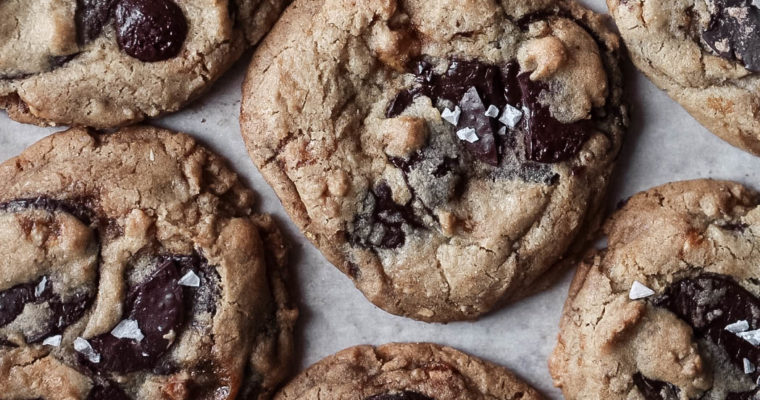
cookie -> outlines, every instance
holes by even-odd
[[[609,247],[591,251],[576,273],[564,310],[558,342],[549,365],[556,385],[561,387],[567,399],[727,400],[756,399],[760,394],[760,330],[760,273],[756,248],[760,240],[760,195],[736,183],[704,180],[668,184],[636,195],[604,225]]]
[[[315,400],[319,399],[346,400],[443,400],[511,399],[532,400],[544,399],[540,394],[504,368],[468,355],[452,348],[426,343],[395,343],[376,347],[370,346],[360,346],[349,348],[325,358],[313,365],[290,382],[275,396],[275,400]]]
[[[628,121],[623,104],[617,37],[604,27],[602,18],[572,2],[551,0],[498,2],[305,0],[295,2],[258,49],[244,83],[241,126],[251,156],[305,235],[375,304],[392,313],[427,321],[474,319],[504,303],[514,301],[548,284],[567,258],[571,258],[586,226],[593,225]]]
[[[284,281],[286,251],[281,236],[269,216],[251,213],[255,195],[240,183],[235,173],[218,157],[185,135],[140,125],[107,135],[76,128],[44,139],[0,166],[0,297],[0,385],[3,399],[234,399],[268,399],[287,371],[292,357],[292,333],[297,311],[290,301]]]
[[[756,104],[760,99],[760,33],[760,8],[752,0],[606,0],[635,65],[656,85],[684,107],[698,121],[715,134],[733,145],[760,156],[760,120],[756,111]]]
[[[177,110],[201,94],[239,58],[244,50],[261,39],[287,4],[289,0],[230,0],[226,1],[196,0],[177,1],[173,0],[8,0],[0,3],[0,15],[4,16],[0,22],[0,108],[5,109],[14,120],[43,125],[65,124],[106,128],[125,125]]]

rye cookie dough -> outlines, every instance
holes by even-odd
[[[749,0],[606,0],[628,49],[632,60],[640,70],[709,130],[733,145],[760,156],[760,153],[760,67],[760,2]]]
[[[622,96],[618,38],[605,27],[601,17],[570,1],[489,1],[306,0],[294,2],[258,49],[244,84],[241,124],[250,155],[279,196],[290,216],[333,264],[346,274],[373,303],[392,313],[427,321],[472,320],[504,303],[514,301],[546,286],[584,240],[584,228],[593,226],[628,122]]]
[[[286,286],[286,251],[281,235],[269,216],[252,213],[254,195],[219,158],[187,136],[141,125],[105,135],[76,128],[44,139],[0,166],[0,313],[0,394],[3,399],[78,399],[101,400],[144,399],[268,399],[288,372],[292,356],[292,333],[297,311],[290,301]]]
[[[244,50],[258,42],[270,28],[290,0],[2,0],[0,7],[0,109],[5,109],[14,120],[43,125],[63,124],[106,128],[124,125],[178,110],[212,85],[241,55]]]
[[[760,398],[760,282],[760,255],[757,250],[760,243],[760,195],[738,183],[701,180],[668,184],[636,195],[604,225],[609,247],[602,250],[592,250],[581,264],[571,287],[562,318],[558,343],[550,363],[551,373],[567,399],[602,400],[633,399],[656,400],[751,400]]]
[[[544,397],[504,368],[468,355],[454,349],[433,344],[398,343],[379,346],[358,346],[341,351],[316,363],[291,381],[275,396],[275,400],[464,400],[540,400]]]

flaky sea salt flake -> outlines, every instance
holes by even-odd
[[[178,282],[178,284],[182,286],[195,287],[199,287],[200,285],[200,278],[192,271],[188,271]]]
[[[499,117],[499,121],[511,129],[514,129],[521,120],[522,120],[524,112],[508,104],[507,104],[502,113],[501,117]]]
[[[458,125],[461,114],[461,109],[457,106],[456,105],[454,111],[449,110],[448,108],[444,109],[442,113],[441,112],[441,117],[448,122],[453,125],[456,126]]]
[[[751,374],[755,372],[756,371],[756,367],[755,366],[749,359],[745,358],[743,360],[743,365],[745,374]]]
[[[47,282],[47,277],[43,276],[43,277],[40,282],[39,282],[35,288],[35,297],[40,297],[44,292],[46,288]]]
[[[760,346],[760,330],[752,330],[754,331],[740,332],[736,334],[736,335],[755,346]]]
[[[91,345],[87,340],[77,336],[73,344],[75,350],[87,358],[90,362],[95,363],[99,363],[101,356],[95,351]]]
[[[499,108],[493,105],[490,105],[487,110],[486,109],[485,115],[492,118],[496,118],[498,117],[500,112]]]
[[[735,334],[748,331],[750,328],[748,321],[744,320],[742,320],[734,323],[730,324],[725,327],[725,330]]]
[[[630,300],[637,300],[646,298],[651,296],[656,293],[651,289],[638,281],[633,282],[629,295]]]
[[[457,132],[457,137],[461,140],[466,141],[470,143],[474,143],[478,141],[479,139],[474,128],[465,128],[458,131]]]
[[[62,341],[62,335],[55,335],[47,338],[43,340],[42,344],[48,346],[59,347]]]
[[[137,321],[129,319],[126,319],[119,322],[116,327],[114,327],[110,334],[115,337],[121,339],[131,339],[135,340],[139,342],[143,340],[144,336],[139,327]]]

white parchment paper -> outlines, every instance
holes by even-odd
[[[292,248],[292,266],[296,280],[293,290],[299,299],[302,314],[296,331],[300,369],[340,349],[359,344],[380,344],[396,341],[430,341],[452,346],[510,368],[551,398],[561,399],[561,393],[554,388],[547,367],[547,360],[554,346],[560,317],[572,271],[550,290],[495,312],[475,323],[428,324],[390,315],[370,304],[346,277],[325,260],[289,220],[279,201],[247,156],[239,129],[240,86],[251,54],[247,55],[202,98],[181,112],[151,122],[156,125],[189,133],[224,156],[259,195],[260,211],[274,214],[289,237]],[[670,181],[708,177],[734,180],[760,189],[760,159],[730,146],[708,132],[680,107],[629,65],[626,69],[628,100],[631,106],[632,124],[616,173],[608,204],[611,211],[618,201],[644,189]],[[15,123],[0,112],[0,162],[12,157],[44,136],[65,128],[43,128]],[[603,0],[589,0],[584,3],[599,12],[607,12]]]

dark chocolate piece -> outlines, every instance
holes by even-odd
[[[373,191],[369,191],[363,203],[364,210],[354,219],[354,230],[351,234],[350,240],[351,244],[367,247],[374,247],[386,249],[394,249],[404,245],[406,237],[404,230],[404,225],[419,228],[423,226],[417,219],[411,201],[407,205],[396,204],[392,197],[392,189],[384,182],[380,182]]]
[[[707,338],[726,351],[731,361],[739,368],[743,370],[743,359],[747,358],[755,365],[760,365],[760,349],[724,328],[730,324],[743,320],[748,321],[751,331],[760,328],[760,300],[729,277],[712,274],[703,274],[696,278],[686,279],[673,284],[660,296],[652,302],[657,306],[666,308],[693,327],[695,336]],[[759,371],[751,375],[755,381],[760,375]]]
[[[696,337],[708,339],[724,350],[731,361],[740,370],[744,370],[743,361],[746,357],[755,365],[760,364],[760,349],[732,332],[727,331],[724,327],[739,321],[748,321],[751,331],[760,328],[760,300],[730,277],[716,274],[704,274],[694,278],[684,279],[669,286],[664,293],[652,301],[654,305],[668,309],[692,327]],[[649,380],[637,373],[634,377],[634,383],[648,400],[663,400],[677,399],[679,391],[673,384]],[[755,399],[754,394],[760,393],[760,387],[750,392],[728,394],[727,400]],[[755,381],[760,377],[760,370],[748,375]]]
[[[47,211],[51,213],[58,212],[63,212],[74,216],[88,226],[96,219],[94,213],[87,200],[80,199],[62,200],[44,197],[31,198],[19,199],[6,202],[0,203],[0,211],[11,212],[17,212],[29,209],[38,209]]]
[[[77,30],[77,38],[80,45],[86,44],[100,36],[104,27],[108,24],[111,17],[111,13],[114,3],[118,0],[77,0],[77,5],[75,15],[75,19]]]
[[[181,49],[188,32],[187,22],[183,13],[177,4],[170,0],[119,0],[114,9],[117,38],[120,47],[129,55],[145,62],[152,62],[165,60],[177,56]]]
[[[34,335],[26,335],[27,342],[32,343],[36,343],[41,341],[50,336],[62,333],[67,327],[81,319],[91,304],[91,298],[88,294],[78,293],[70,300],[64,303],[59,296],[51,296],[48,305],[52,313],[51,318],[43,322],[43,326],[41,330]]]
[[[646,399],[651,400],[679,400],[680,390],[675,386],[669,383],[649,379],[638,373],[633,376],[633,382]]]
[[[760,9],[753,6],[751,0],[713,0],[714,12],[711,16],[711,20],[707,29],[702,33],[702,37],[706,44],[717,54],[725,59],[740,61],[748,69],[755,72],[760,72]]]
[[[40,293],[36,293],[36,288],[45,277],[41,278],[34,282],[17,285],[0,293],[0,327],[10,324],[22,313],[27,304],[37,304],[48,302],[48,306],[52,314],[48,320],[40,322],[44,325],[33,335],[24,335],[27,343],[36,343],[52,335],[61,333],[67,327],[82,318],[90,302],[89,296],[82,293],[76,295],[67,302],[63,302],[60,296],[54,294],[51,289],[52,285],[48,279],[44,290]]]
[[[101,356],[100,363],[91,363],[83,358],[92,367],[97,370],[127,373],[149,368],[156,364],[160,356],[166,352],[173,343],[173,339],[165,337],[173,331],[175,335],[179,334],[178,329],[182,325],[184,317],[183,289],[178,283],[180,276],[179,269],[174,261],[165,261],[146,281],[130,290],[126,300],[126,314],[128,319],[135,320],[144,337],[140,342],[130,339],[119,339],[108,333],[100,335],[90,340],[91,345]]]
[[[0,292],[0,326],[6,325],[12,322],[17,316],[21,314],[26,304],[36,300],[34,293],[37,283],[27,283],[14,286],[9,289]]]
[[[364,400],[434,400],[434,399],[416,392],[410,391],[403,391],[396,393],[390,393],[374,395],[367,398]]]
[[[497,149],[496,141],[492,125],[492,118],[485,115],[486,108],[474,86],[465,93],[460,102],[462,113],[458,127],[459,129],[470,128],[475,130],[478,140],[472,143],[464,141],[464,144],[472,154],[482,161],[493,166],[498,166],[499,160]]]
[[[561,123],[552,116],[549,108],[539,102],[541,92],[550,90],[544,83],[531,80],[529,71],[517,76],[522,90],[522,104],[530,110],[528,115],[522,117],[527,124],[527,130],[525,139],[526,147],[526,157],[530,160],[543,163],[555,163],[567,160],[579,152],[582,146],[588,138],[591,130],[590,121],[584,120],[568,124]]]
[[[92,388],[87,396],[86,400],[130,400],[130,397],[123,391],[114,384],[108,384],[107,386],[97,385]]]
[[[474,128],[480,139],[474,143],[464,142],[469,152],[485,163],[497,166],[504,146],[515,146],[515,143],[502,143],[505,139],[493,134],[502,127],[497,120],[484,115],[486,108],[492,104],[502,110],[508,104],[517,107],[525,106],[530,110],[520,123],[525,131],[526,159],[541,163],[555,163],[567,160],[576,154],[589,137],[592,126],[591,121],[583,120],[568,124],[561,123],[551,115],[550,109],[539,102],[539,94],[550,89],[545,83],[530,80],[530,72],[519,73],[519,65],[513,61],[499,68],[476,61],[464,61],[454,59],[444,75],[436,75],[428,63],[421,61],[414,68],[416,85],[411,89],[401,91],[391,102],[386,111],[386,117],[390,118],[400,115],[413,101],[415,97],[422,95],[429,97],[435,103],[442,99],[457,103],[463,112],[457,129]]]

